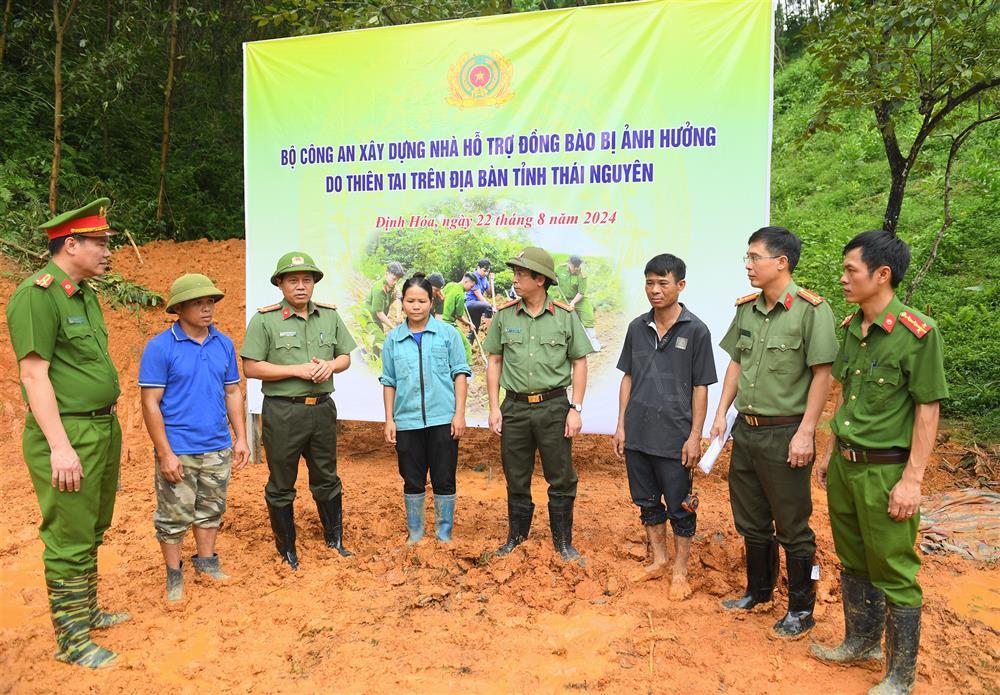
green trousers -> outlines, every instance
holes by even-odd
[[[577,476],[572,464],[572,440],[564,436],[566,416],[569,410],[569,400],[563,396],[536,404],[532,404],[507,397],[501,405],[502,421],[501,454],[509,501],[528,503],[531,499],[530,485],[537,451],[540,455],[544,477],[549,485],[548,496],[550,500],[557,498],[572,498],[576,496]]]
[[[80,492],[61,491],[51,483],[51,452],[47,441],[32,414],[29,411],[22,437],[22,450],[35,490],[41,513],[40,536],[45,546],[43,557],[46,581],[65,580],[80,576],[96,568],[96,551],[112,521],[119,476],[122,435],[117,417],[113,414],[90,418],[64,417],[62,423],[71,444],[81,461],[83,471]]]
[[[798,428],[798,424],[753,427],[738,418],[732,432],[733,446],[728,477],[731,505],[736,529],[745,539],[758,544],[769,544],[775,537],[791,556],[810,557],[816,552],[815,535],[809,524],[812,509],[811,492],[811,477],[812,465],[792,469],[787,460],[789,443]]]
[[[595,310],[593,305],[589,298],[584,297],[575,305],[575,309],[581,321],[582,325],[586,328],[594,328],[596,324],[595,317]]]
[[[922,589],[915,578],[921,562],[915,546],[920,519],[919,512],[908,520],[895,521],[888,514],[889,493],[902,476],[905,464],[869,464],[848,462],[836,451],[832,456],[827,478],[827,492],[830,520],[837,556],[848,574],[869,578],[871,583],[883,591],[888,602],[895,605],[916,607],[922,605]]]
[[[335,498],[342,493],[341,481],[337,473],[336,437],[337,431],[337,410],[332,398],[323,403],[312,406],[269,397],[265,397],[262,409],[262,438],[270,474],[265,489],[265,499],[271,506],[282,507],[292,504],[296,496],[295,485],[297,479],[300,457],[304,457],[307,464],[310,491],[316,501],[325,502]]]

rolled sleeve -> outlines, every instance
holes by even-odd
[[[395,388],[397,384],[396,377],[394,359],[395,361],[394,341],[391,341],[387,336],[382,353],[382,365],[383,369],[382,374],[379,378],[379,382],[384,386]]]
[[[454,381],[460,373],[472,377],[472,371],[470,366],[467,362],[465,348],[463,341],[461,336],[455,328],[451,326],[446,326],[446,333],[447,337],[449,354],[450,374],[452,380]]]
[[[156,337],[148,342],[141,357],[138,381],[140,387],[153,388],[166,388],[168,380],[168,373],[169,369],[167,356]]]

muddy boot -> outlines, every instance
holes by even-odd
[[[644,527],[652,555],[652,563],[635,572],[631,577],[632,582],[640,582],[659,578],[665,575],[668,568],[669,560],[666,538],[666,523],[654,525],[645,525]]]
[[[269,504],[268,508],[271,526],[274,534],[276,547],[279,554],[292,570],[297,570],[299,566],[295,545],[296,535],[292,504],[282,507],[275,507]]]
[[[318,511],[324,532],[326,546],[334,549],[343,557],[348,557],[354,554],[343,546],[343,526],[342,493],[332,499],[324,502],[316,501]]]
[[[100,610],[98,603],[97,593],[98,589],[98,574],[96,568],[86,573],[89,595],[88,601],[89,621],[91,629],[101,629],[113,626],[124,622],[130,619],[130,614],[124,611],[120,612],[108,612]]]
[[[841,572],[841,589],[845,623],[845,636],[842,643],[833,647],[827,647],[817,644],[810,645],[812,654],[822,661],[845,664],[861,661],[882,659],[881,643],[885,625],[885,594],[872,584],[867,577],[860,577]]]
[[[912,692],[916,675],[916,663],[920,637],[921,607],[907,607],[888,604],[886,627],[886,651],[887,671],[882,681],[868,691],[868,695],[907,695]]]
[[[582,566],[586,563],[580,553],[572,545],[573,510],[575,498],[560,498],[556,500],[550,500],[548,506],[553,543],[555,549],[565,562],[576,561]]]
[[[404,501],[406,512],[408,534],[407,545],[414,545],[424,538],[425,518],[425,507],[426,493],[414,494],[410,494],[404,493]]]
[[[786,550],[786,570],[788,577],[788,609],[785,616],[774,625],[773,630],[778,637],[794,639],[804,636],[815,624],[813,613],[816,596],[815,583],[811,575],[815,557],[797,557],[789,555]]]
[[[117,658],[117,654],[98,645],[90,639],[90,590],[88,576],[82,575],[71,579],[47,581],[47,586],[51,617],[58,647],[55,657],[58,661],[94,669],[102,668],[111,665]]]
[[[166,565],[166,600],[169,602],[175,602],[180,601],[183,597],[183,560],[177,569],[173,569]]]
[[[533,503],[516,502],[508,501],[509,534],[506,542],[494,552],[494,556],[501,557],[507,555],[517,546],[524,542],[528,536],[535,507]]]
[[[221,570],[220,561],[217,553],[210,557],[206,558],[195,555],[191,559],[196,575],[204,574],[216,581],[225,581],[231,578]]]
[[[778,544],[774,541],[767,544],[761,544],[745,540],[747,588],[742,598],[725,600],[721,605],[727,610],[749,610],[757,605],[771,601],[778,571]]]
[[[440,495],[434,494],[435,520],[435,525],[437,540],[444,543],[451,543],[456,498],[456,494],[446,495]]]

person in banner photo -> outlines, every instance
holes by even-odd
[[[845,624],[845,639],[835,647],[812,645],[812,653],[823,661],[843,664],[881,661],[883,631],[886,638],[886,671],[883,679],[869,694],[910,693],[914,685],[921,624],[922,591],[916,577],[921,561],[914,547],[920,522],[921,486],[928,460],[936,441],[940,401],[948,396],[943,361],[943,342],[934,320],[904,304],[894,295],[911,261],[909,248],[898,236],[881,230],[858,234],[845,247],[841,281],[846,301],[858,305],[858,310],[845,318],[833,375],[842,385],[831,424],[835,439],[815,468],[817,481],[826,489],[835,549],[842,565],[841,586]]]
[[[670,253],[653,257],[645,266],[645,293],[652,309],[633,320],[628,326],[617,368],[623,372],[620,388],[618,425],[612,441],[615,454],[625,460],[631,498],[638,507],[652,554],[652,562],[634,575],[635,582],[659,578],[667,572],[669,562],[665,524],[669,518],[673,535],[674,559],[669,598],[681,601],[692,594],[687,579],[687,565],[697,520],[696,511],[690,504],[693,468],[702,456],[701,439],[707,411],[708,386],[717,381],[709,328],[678,299],[686,284],[685,262]]]
[[[800,637],[814,626],[815,584],[820,569],[815,564],[815,535],[809,524],[812,508],[810,480],[815,451],[815,430],[829,391],[832,364],[837,351],[833,317],[829,304],[821,297],[797,286],[791,276],[800,258],[801,240],[783,227],[764,227],[750,235],[744,265],[751,285],[762,290],[736,300],[736,315],[719,345],[731,356],[710,436],[714,439],[726,432],[726,414],[734,399],[738,415],[732,431],[733,445],[728,478],[734,525],[745,541],[747,586],[743,597],[722,602],[726,610],[747,610],[771,600],[779,566],[778,543],[785,549],[789,599],[786,615],[773,626],[775,636],[786,638]]]
[[[142,354],[139,371],[143,417],[154,447],[155,469],[154,480],[157,502],[154,525],[166,568],[166,600],[179,601],[183,596],[183,564],[180,544],[192,526],[197,552],[191,559],[196,573],[221,582],[229,578],[223,571],[214,547],[227,501],[227,492],[232,469],[241,470],[249,460],[242,393],[234,343],[214,326],[215,304],[225,296],[205,275],[187,273],[173,282],[165,312],[177,316],[177,321],[148,342]],[[229,432],[230,424],[236,435],[235,443]]]
[[[388,262],[383,279],[374,283],[365,299],[364,306],[370,320],[369,329],[373,336],[374,341],[373,345],[376,355],[381,349],[384,336],[396,326],[388,316],[392,303],[396,300],[395,291],[396,285],[405,273],[403,266],[397,261]]]
[[[249,322],[241,354],[245,376],[263,381],[262,436],[269,472],[264,494],[278,553],[293,570],[298,568],[293,504],[300,457],[305,457],[309,472],[309,485],[323,528],[326,545],[345,557],[352,555],[343,545],[342,483],[337,473],[337,409],[331,395],[334,390],[333,376],[348,369],[351,363],[350,352],[357,346],[334,305],[312,301],[315,286],[324,276],[307,253],[291,251],[280,258],[269,281],[282,291],[283,301],[259,309]]]
[[[475,342],[472,333],[478,332],[484,316],[488,318],[493,316],[493,306],[490,301],[491,262],[487,258],[483,258],[478,261],[474,276],[476,284],[466,292],[465,301],[473,326],[473,330],[468,336],[470,343]]]
[[[472,361],[472,347],[469,341],[468,336],[474,329],[466,310],[465,299],[466,293],[476,284],[476,276],[471,273],[465,273],[461,282],[451,282],[444,286],[442,293],[444,300],[441,316],[441,320],[455,327],[460,332],[465,349],[467,361],[471,367]]]
[[[382,355],[383,371],[379,381],[383,386],[385,413],[384,433],[386,441],[396,446],[399,471],[404,483],[404,501],[408,532],[407,544],[415,544],[424,537],[426,488],[429,471],[434,495],[435,528],[437,540],[444,543],[451,542],[456,499],[456,478],[459,440],[465,432],[465,408],[468,385],[466,380],[472,375],[461,336],[454,327],[432,316],[433,286],[423,274],[416,273],[402,285],[402,306],[406,319],[386,337]]]
[[[11,342],[18,364],[22,396],[28,406],[21,447],[41,511],[40,536],[45,546],[42,556],[51,617],[58,649],[54,656],[59,661],[95,669],[112,665],[118,655],[91,640],[92,630],[110,627],[129,619],[128,612],[111,613],[100,610],[98,602],[98,550],[111,523],[118,486],[122,435],[115,408],[120,391],[117,370],[109,354],[108,331],[96,293],[85,279],[105,274],[111,254],[107,237],[113,234],[106,217],[109,200],[103,197],[79,209],[66,212],[40,226],[47,233],[50,260],[44,268],[25,279],[11,296],[6,313]]]
[[[549,299],[547,289],[558,281],[551,255],[539,247],[528,247],[506,262],[514,271],[513,285],[519,298],[500,306],[483,345],[488,357],[487,378],[490,429],[501,437],[501,458],[507,485],[509,530],[507,539],[494,553],[505,557],[527,538],[534,512],[530,488],[536,450],[540,455],[544,476],[548,484],[548,509],[553,545],[564,561],[584,561],[572,544],[573,512],[578,478],[572,464],[572,439],[581,431],[583,403],[587,382],[587,355],[594,350],[575,312],[566,304]],[[501,386],[507,392],[502,405],[498,397]],[[566,392],[571,385],[572,402]]]
[[[566,263],[561,265],[557,268],[558,284],[549,290],[551,296],[555,299],[560,299],[575,309],[596,352],[601,352],[602,346],[597,336],[594,306],[587,294],[588,278],[582,267],[584,262],[579,255],[571,255]]]
[[[431,311],[431,316],[440,319],[442,315],[444,306],[444,298],[443,289],[445,285],[445,281],[444,277],[441,273],[435,272],[427,276],[427,280],[432,285],[433,295]]]

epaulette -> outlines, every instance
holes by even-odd
[[[281,308],[280,302],[275,304],[269,305],[256,309],[260,313],[266,313],[277,310]]]
[[[497,307],[497,311],[498,311],[514,306],[521,300],[517,299],[512,299],[502,304]]]
[[[314,301],[314,304],[319,307],[335,310],[337,309],[337,305],[330,303],[326,303],[322,302]]]
[[[569,312],[575,311],[574,307],[566,303],[556,300],[552,300],[552,304]]]
[[[38,277],[34,280],[34,284],[42,288],[47,288],[50,286],[54,279],[53,275],[49,273],[44,273]]]
[[[815,306],[821,304],[824,300],[823,296],[818,295],[807,289],[799,288],[797,294],[811,304]]]
[[[752,293],[739,298],[735,301],[735,306],[740,306],[751,301],[756,300],[760,295],[759,291],[756,293]]]
[[[902,311],[899,316],[899,321],[919,339],[922,339],[927,333],[931,331],[933,327],[920,319],[908,311]]]
[[[841,322],[839,327],[842,328],[847,327],[851,322],[856,314],[856,312],[850,314],[846,316],[844,320]]]

